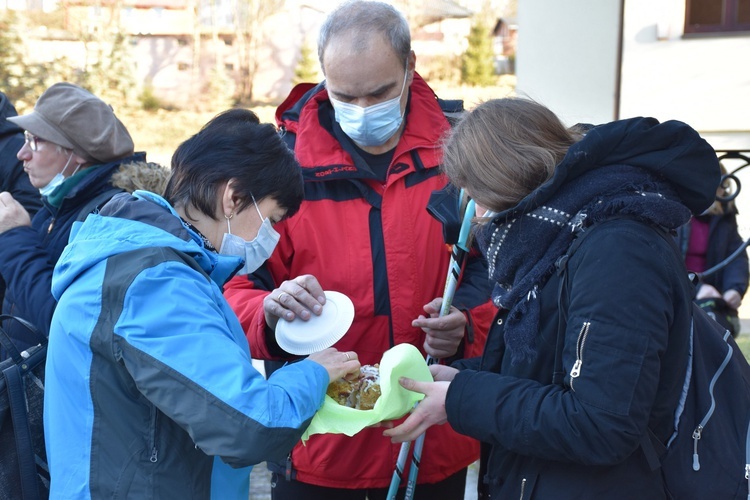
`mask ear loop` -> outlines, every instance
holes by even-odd
[[[227,232],[228,234],[232,234],[231,231],[230,220],[234,215],[234,211],[227,216],[225,213],[225,218],[227,222]]]
[[[261,212],[254,197],[251,192],[251,199],[252,199],[257,212],[262,223],[264,221],[264,217],[263,217]]]
[[[64,173],[67,169],[72,159],[72,157],[74,153],[72,150],[67,161],[64,167],[59,173],[64,176]],[[77,171],[81,164],[78,164],[78,165],[76,169],[73,173],[72,175],[74,175]]]

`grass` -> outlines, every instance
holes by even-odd
[[[218,111],[195,112],[191,111],[170,111],[161,109],[154,111],[147,111],[139,109],[129,109],[118,112],[118,116],[128,129],[134,141],[136,151],[146,151],[148,160],[156,162],[166,166],[170,165],[172,154],[179,144],[200,130],[203,125],[216,115]],[[274,106],[267,105],[252,108],[263,122],[273,122]]]
[[[136,151],[146,151],[150,160],[169,167],[172,154],[179,144],[197,132],[201,127],[221,110],[211,110],[199,112],[192,111],[159,109],[154,111],[130,108],[118,110],[118,115],[130,132],[135,144]],[[505,97],[513,94],[515,86],[515,77],[511,75],[499,76],[499,85],[490,87],[471,87],[443,82],[430,82],[437,95],[445,99],[463,99],[465,108],[471,109],[481,102],[493,98]],[[262,104],[249,108],[257,114],[262,123],[275,123],[274,116],[277,104]]]
[[[749,363],[750,361],[750,334],[741,334],[735,339],[740,349],[745,356]]]

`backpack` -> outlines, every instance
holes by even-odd
[[[117,188],[111,188],[102,192],[82,205],[77,216],[76,221],[83,222],[91,213],[98,213],[99,209],[116,195],[125,192],[123,189]]]
[[[675,499],[749,499],[750,477],[750,366],[738,347],[729,331],[707,315],[701,307],[691,302],[691,326],[689,334],[689,358],[683,384],[682,394],[674,413],[674,433],[664,445],[649,428],[640,445],[652,470],[661,469],[666,491]],[[558,303],[563,311],[562,299],[568,260],[588,234],[595,230],[597,224],[580,233],[556,264],[560,280]],[[665,229],[644,222],[672,246],[677,260],[683,262],[673,238]]]
[[[0,341],[9,357],[0,363],[0,500],[25,500],[46,499],[49,495],[49,472],[47,467],[42,418],[44,391],[44,373],[48,339],[32,325],[23,319],[7,315],[0,315],[0,324],[7,320],[17,321],[31,332],[40,343],[20,353],[5,330],[0,327]]]
[[[737,311],[727,304],[723,298],[705,298],[695,300],[696,304],[705,311],[707,315],[713,319],[730,332],[733,338],[737,338],[740,333],[740,325]]]

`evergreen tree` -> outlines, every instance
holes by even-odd
[[[461,63],[461,68],[462,82],[474,86],[489,86],[496,83],[496,79],[494,73],[492,43],[488,26],[481,21],[477,21],[472,25],[468,39],[468,47],[462,56]]]
[[[318,62],[309,43],[305,41],[300,48],[300,58],[297,63],[294,74],[293,83],[294,84],[309,82],[316,82],[318,79]]]
[[[13,10],[0,11],[0,88],[21,114],[25,113],[27,109],[32,107],[43,91],[51,85],[59,81],[67,81],[78,83],[76,74],[73,68],[66,58],[60,57],[44,62],[29,62],[26,52],[27,48],[20,34],[28,31],[29,22],[24,15],[20,15]]]
[[[87,67],[83,75],[81,84],[103,100],[113,105],[132,104],[136,99],[136,84],[134,74],[135,63],[131,59],[129,39],[120,26],[115,25],[88,40],[86,47],[94,62]]]
[[[10,101],[14,102],[23,96],[22,79],[24,72],[24,67],[22,53],[23,48],[20,37],[17,31],[17,24],[18,20],[14,11],[7,10],[0,14],[0,87],[7,96]]]

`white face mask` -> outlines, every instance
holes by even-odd
[[[379,146],[385,143],[396,132],[403,122],[403,115],[401,109],[401,99],[403,95],[408,74],[406,67],[401,92],[398,96],[383,102],[366,107],[362,107],[340,101],[329,96],[335,112],[335,118],[345,133],[357,144],[366,147]]]
[[[231,234],[230,218],[227,216],[227,231],[224,235],[219,252],[221,254],[238,256],[245,259],[245,265],[236,273],[240,275],[252,273],[258,269],[272,254],[280,238],[279,233],[274,230],[269,219],[263,217],[254,199],[253,200],[254,204],[262,223],[257,235],[252,241],[247,241],[236,235]]]
[[[49,196],[63,183],[66,178],[64,175],[64,173],[68,167],[72,158],[72,151],[70,156],[61,172],[57,173],[51,180],[48,184],[40,188],[39,189],[40,194],[45,197]],[[75,175],[82,164],[78,164],[72,175]]]

